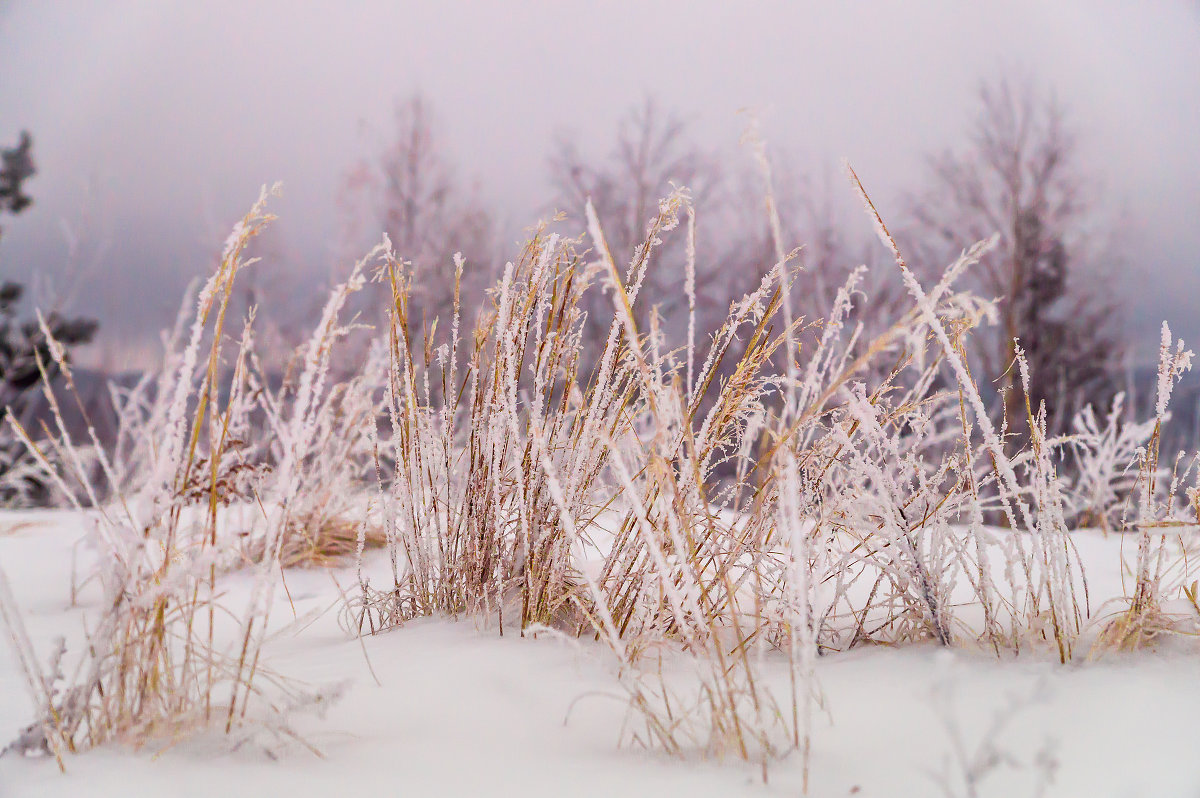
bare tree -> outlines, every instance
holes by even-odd
[[[717,159],[691,142],[685,119],[663,108],[655,98],[648,97],[621,118],[612,148],[605,157],[595,162],[585,157],[572,139],[562,135],[549,163],[557,208],[582,219],[585,202],[591,198],[614,258],[629,260],[644,239],[648,223],[658,210],[658,201],[672,192],[672,185],[688,187],[701,217],[712,217],[719,211],[721,175]],[[656,264],[647,274],[648,294],[667,318],[683,305],[684,236],[677,235],[666,241],[663,247],[655,252]],[[696,286],[702,296],[712,296],[707,284],[719,275],[718,263],[699,263]],[[589,326],[604,315],[598,308],[589,308]],[[650,306],[641,302],[635,311],[643,320]],[[594,340],[604,334],[598,329],[590,329],[587,337]]]
[[[490,281],[491,261],[495,250],[492,219],[473,190],[463,190],[441,148],[430,103],[421,94],[414,94],[398,105],[395,114],[395,136],[376,160],[359,162],[345,178],[340,202],[346,210],[346,228],[343,235],[357,248],[363,246],[363,230],[374,241],[380,229],[388,234],[400,258],[412,263],[414,319],[432,321],[435,317],[447,315],[453,301],[455,265],[454,254],[461,251],[478,286]]]
[[[772,152],[769,156],[773,180],[773,203],[777,212],[785,251],[800,248],[793,265],[794,281],[791,297],[796,318],[815,323],[828,313],[839,290],[857,267],[867,266],[856,292],[856,304],[871,312],[861,317],[868,338],[894,323],[907,307],[907,301],[887,262],[882,261],[875,239],[862,232],[859,225],[847,225],[836,207],[829,179],[816,180],[799,170],[784,154]],[[729,202],[728,227],[733,234],[724,245],[726,295],[737,297],[756,286],[777,259],[764,202],[762,170],[748,166],[738,174],[734,201]]]
[[[1114,304],[1104,295],[1109,283],[1103,279],[1096,214],[1085,199],[1087,181],[1079,165],[1077,139],[1066,122],[1064,110],[1053,98],[1039,95],[1031,85],[1000,82],[981,86],[979,114],[966,147],[930,158],[928,190],[910,200],[912,245],[928,265],[939,268],[976,240],[999,233],[999,246],[976,267],[976,288],[998,303],[999,322],[994,329],[975,332],[975,354],[985,379],[1003,393],[1003,409],[1014,432],[1026,429],[1025,399],[1035,413],[1044,400],[1051,429],[1060,431],[1076,410],[1088,404],[1105,407],[1119,386],[1123,356]],[[1026,398],[1015,362],[1019,345],[1029,363],[1030,391]]]

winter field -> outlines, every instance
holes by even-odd
[[[45,396],[55,418],[40,431],[9,423],[28,457],[5,475],[11,489],[49,479],[69,510],[0,515],[0,602],[9,652],[2,661],[0,795],[315,794],[380,789],[426,794],[687,794],[1184,796],[1200,792],[1191,731],[1200,712],[1196,664],[1198,480],[1194,455],[1161,451],[1174,386],[1192,357],[1164,324],[1151,415],[1135,420],[1120,405],[1079,411],[1066,434],[1050,434],[1044,405],[997,421],[973,376],[966,341],[990,316],[992,304],[956,286],[998,241],[976,243],[931,281],[915,274],[852,172],[850,176],[908,294],[905,308],[875,309],[853,269],[817,319],[794,312],[800,276],[777,238],[778,262],[714,330],[696,329],[696,216],[686,189],[662,199],[630,261],[614,256],[590,204],[586,235],[573,240],[541,227],[476,310],[463,307],[459,258],[450,316],[435,324],[411,318],[412,275],[385,239],[335,288],[280,382],[263,366],[253,312],[238,320],[230,310],[239,272],[254,267],[249,243],[271,220],[267,190],[230,236],[216,272],[185,304],[159,370],[112,394],[120,431],[112,446],[69,432],[70,366],[52,344],[67,387]],[[683,241],[685,312],[672,327],[642,292],[661,246]],[[359,292],[384,292],[387,316],[368,330],[348,311]],[[608,333],[592,348],[582,330],[599,316]],[[1032,396],[1025,356],[1017,345],[1012,366]]]
[[[619,746],[630,718],[612,657],[593,642],[498,635],[494,624],[431,618],[358,642],[338,622],[343,591],[356,580],[353,569],[291,569],[285,577],[293,604],[280,613],[265,655],[269,667],[313,686],[347,683],[323,718],[303,711],[287,719],[298,740],[250,728],[231,741],[216,733],[151,742],[141,749],[114,743],[68,760],[64,776],[49,758],[0,758],[2,796],[153,795],[327,795],[333,792],[395,792],[450,795],[796,795],[801,789],[800,761],[794,756],[772,763],[764,786],[759,767],[736,760],[677,759],[639,746]],[[925,796],[955,795],[1188,796],[1200,792],[1200,768],[1194,764],[1194,730],[1200,707],[1194,645],[1190,640],[1065,666],[1030,657],[998,659],[978,650],[947,651],[930,644],[865,648],[819,660],[815,678],[825,705],[813,723],[812,795]],[[83,617],[99,615],[97,590],[84,587],[71,605],[71,563],[86,569],[90,553],[76,544],[89,519],[73,512],[6,513],[0,523],[0,551],[39,653],[49,653],[58,634],[78,641]],[[1120,595],[1122,538],[1088,531],[1078,538],[1096,590]],[[29,718],[31,709],[19,667],[9,656],[3,661],[0,714],[7,739]],[[787,667],[773,662],[764,668],[765,678],[786,683]],[[248,580],[234,576],[225,588],[230,594],[245,592]],[[978,774],[974,793],[964,785],[970,773]],[[386,573],[378,551],[370,565]]]

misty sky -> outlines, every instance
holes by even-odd
[[[27,186],[37,205],[4,223],[0,276],[69,272],[71,234],[80,240],[73,261],[86,272],[72,309],[99,317],[110,337],[107,357],[170,322],[188,277],[207,272],[214,252],[264,182],[284,181],[275,246],[294,268],[291,294],[324,285],[336,258],[337,184],[352,163],[379,148],[396,100],[419,88],[434,102],[448,153],[463,177],[474,178],[515,237],[548,203],[546,159],[557,134],[567,131],[598,152],[627,108],[649,93],[688,116],[699,143],[732,148],[746,121],[735,112],[746,105],[760,111],[766,137],[806,174],[836,174],[841,157],[849,158],[887,215],[902,213],[901,193],[921,177],[922,154],[960,141],[973,115],[977,81],[1005,74],[1033,78],[1064,101],[1081,131],[1083,160],[1098,179],[1102,204],[1125,211],[1133,264],[1121,279],[1134,329],[1152,348],[1160,319],[1200,344],[1200,24],[1200,2],[1166,2],[848,3],[378,2],[0,2],[0,144],[12,145],[23,127],[33,132],[40,175]]]

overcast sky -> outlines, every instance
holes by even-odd
[[[64,230],[83,231],[80,261],[92,271],[73,307],[98,316],[119,339],[169,323],[187,277],[207,271],[212,252],[264,182],[284,181],[279,240],[298,264],[297,282],[327,273],[336,248],[336,187],[349,165],[372,150],[371,130],[386,131],[395,100],[419,88],[432,99],[460,174],[475,178],[513,231],[534,220],[547,200],[545,159],[558,132],[569,131],[600,147],[629,106],[649,93],[691,118],[696,138],[714,147],[734,141],[743,128],[742,106],[760,110],[767,137],[808,174],[835,173],[841,157],[848,157],[886,212],[899,213],[901,192],[919,178],[922,154],[960,141],[973,115],[977,81],[1006,73],[1033,77],[1065,102],[1083,133],[1083,155],[1111,206],[1129,210],[1136,257],[1122,285],[1139,335],[1151,337],[1161,318],[1200,344],[1200,24],[1200,4],[1191,0],[1126,2],[884,3],[346,2],[65,2],[0,2],[0,143],[12,144],[23,127],[33,132],[40,175],[28,185],[37,205],[4,223],[0,276],[63,268],[68,252]]]

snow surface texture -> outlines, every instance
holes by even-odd
[[[350,680],[349,688],[324,717],[297,715],[290,726],[320,757],[297,742],[265,734],[234,741],[214,733],[150,751],[111,746],[66,759],[68,773],[61,775],[52,758],[0,757],[0,796],[173,796],[488,795],[763,796],[800,794],[799,757],[772,764],[766,786],[754,765],[679,759],[618,745],[627,710],[604,649],[595,643],[506,637],[468,622],[418,621],[360,643],[339,627],[340,588],[355,583],[351,570],[288,570],[286,581],[299,621],[280,611],[281,627],[267,646],[270,667],[318,686]],[[900,649],[864,648],[820,659],[816,670],[825,705],[814,726],[812,796],[1194,796],[1200,794],[1200,767],[1195,756],[1195,719],[1200,717],[1200,685],[1194,653],[1164,650],[1059,665],[1031,659],[998,663],[994,657],[921,646]],[[83,585],[75,608],[70,606],[71,561],[87,562],[76,545],[84,519],[68,513],[0,513],[0,556],[41,657],[48,657],[58,634],[78,642],[81,616],[95,615],[94,595]],[[1119,592],[1120,562],[1135,555],[1133,542],[1088,532],[1075,533],[1095,594]],[[0,737],[7,743],[30,719],[32,710],[16,661],[5,648],[0,661]],[[234,576],[228,590],[249,589]]]

